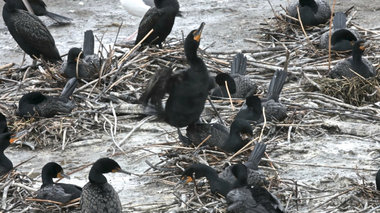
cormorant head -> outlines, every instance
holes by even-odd
[[[63,172],[63,168],[58,164],[54,162],[50,162],[46,164],[45,165],[42,169],[42,175],[49,178],[68,178],[70,177]]]
[[[247,120],[241,119],[235,119],[231,125],[230,130],[230,132],[238,132],[243,140],[250,138],[253,136],[253,130],[251,126]]]
[[[7,132],[3,133],[0,133],[0,150],[3,151],[11,144],[15,141],[16,141],[17,138],[13,137],[12,137],[11,133]]]
[[[196,179],[198,178],[210,176],[210,175],[213,176],[217,175],[216,171],[210,167],[206,165],[198,163],[194,163],[196,164],[193,164],[189,167],[185,169],[186,170],[182,173],[181,180],[183,182],[188,183],[194,180],[194,178]]]
[[[84,57],[83,53],[81,48],[71,48],[68,53],[68,62],[75,62],[75,64],[78,60],[78,56],[81,59],[85,58]]]
[[[176,13],[179,11],[179,4],[177,0],[154,0],[155,7],[160,9],[161,8],[167,7],[168,8],[172,8],[176,11],[172,11]]]
[[[205,24],[206,23],[202,22],[199,28],[191,31],[188,35],[185,41],[185,53],[188,54],[193,53],[191,54],[196,53],[196,52],[199,46],[203,29]]]
[[[247,167],[243,164],[239,163],[239,164],[232,165],[231,170],[232,174],[237,178],[237,182],[236,185],[241,186],[249,185],[248,184],[247,180],[248,176],[248,172]]]
[[[363,40],[358,40],[360,41],[352,42],[353,44],[353,50],[354,52],[358,52],[363,53],[365,51],[366,47],[365,41]]]
[[[314,1],[316,0],[299,0],[299,5],[302,7],[306,7],[304,6],[310,7],[312,8],[315,13],[317,11],[314,11],[314,9],[318,9],[318,6],[316,2]]]
[[[225,73],[219,73],[215,78],[216,83],[221,87],[226,87],[226,83],[224,82],[227,82],[228,88],[231,95],[235,93],[236,93],[236,85],[234,80],[229,74]]]
[[[262,114],[262,105],[261,100],[258,96],[254,95],[253,95],[246,97],[246,105],[251,108],[256,112],[260,114]]]
[[[47,98],[42,93],[38,92],[31,92],[22,96],[22,97],[19,102],[19,104],[20,106],[20,103],[24,103],[33,104],[35,105],[40,103],[46,100]]]
[[[107,181],[104,175],[101,174],[106,173],[112,172],[113,173],[119,172],[128,174],[132,174],[130,173],[125,171],[121,169],[121,168],[117,162],[109,158],[100,158],[95,162],[90,171],[89,178],[90,182],[99,184],[103,184],[107,182]]]

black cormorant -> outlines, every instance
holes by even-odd
[[[327,1],[325,0],[295,0],[287,9],[289,15],[297,19],[298,19],[298,16],[297,7],[299,7],[300,17],[303,25],[306,26],[315,26],[317,25],[326,23],[330,18],[331,14],[331,10],[329,5]]]
[[[13,169],[13,165],[11,161],[5,156],[4,151],[10,144],[14,142],[16,138],[11,137],[11,133],[7,131],[9,130],[8,129],[5,116],[1,113],[0,114],[0,176],[2,176],[6,174],[11,170]]]
[[[89,176],[89,181],[83,188],[80,205],[82,213],[108,212],[109,213],[113,212],[118,213],[122,212],[122,208],[121,203],[119,197],[117,193],[112,186],[108,183],[106,178],[102,173],[116,172],[129,173],[122,170],[118,164],[118,163],[111,159],[107,158],[101,158],[95,162],[90,171]]]
[[[43,117],[52,117],[59,113],[70,113],[75,106],[75,103],[69,99],[75,89],[77,82],[77,78],[72,78],[66,83],[65,87],[62,91],[61,96],[57,97],[46,96],[39,92],[33,92],[23,95],[19,102],[18,115],[24,117],[36,116]]]
[[[232,172],[234,176],[239,177],[240,185],[244,185],[241,187],[236,187],[228,192],[226,197],[228,205],[227,212],[240,213],[283,213],[284,210],[280,202],[274,195],[267,191],[264,187],[256,185],[251,185],[244,179],[244,175],[247,174],[247,168],[243,165],[239,164],[238,168],[233,168]]]
[[[244,163],[244,165],[240,164],[230,166],[226,168],[218,175],[216,170],[206,165],[197,163],[190,166],[191,167],[186,168],[181,177],[181,180],[185,181],[186,183],[191,182],[195,178],[205,177],[208,179],[212,193],[218,193],[224,196],[226,196],[228,192],[234,188],[243,186],[247,184],[260,185],[266,184],[266,179],[265,175],[258,171],[258,165],[265,152],[266,145],[262,143],[258,143],[255,147],[250,156],[247,162]],[[241,170],[242,166],[246,167],[245,170]]]
[[[42,184],[40,188],[37,192],[37,198],[42,199],[55,201],[63,203],[66,203],[72,200],[80,197],[82,192],[82,188],[78,186],[72,184],[56,183],[53,182],[53,178],[70,178],[64,174],[62,167],[58,164],[54,162],[48,162],[42,169],[41,175],[42,179]]]
[[[157,72],[152,81],[140,99],[145,107],[149,104],[152,104],[165,120],[169,124],[176,127],[184,127],[197,122],[204,108],[209,89],[209,74],[206,66],[202,59],[197,56],[197,50],[199,46],[202,31],[205,24],[203,22],[198,29],[191,31],[186,38],[184,47],[187,60],[190,66],[188,69],[172,74],[171,70],[164,69],[160,72]],[[160,112],[162,109],[162,105],[161,100],[165,93],[169,93],[169,97],[166,103],[164,112]]]
[[[356,30],[347,28],[346,25],[346,14],[342,12],[336,12],[334,16],[333,23],[333,27],[334,27],[331,33],[331,49],[334,50],[339,51],[343,51],[352,50],[353,46],[353,42],[359,40],[360,36]],[[323,34],[322,35],[320,41],[320,46],[325,49],[328,49],[329,41],[329,31],[328,31]]]
[[[341,78],[345,77],[349,78],[354,77],[358,74],[363,77],[366,78],[372,77],[376,75],[376,72],[371,62],[364,58],[362,56],[365,49],[365,43],[363,40],[359,40],[354,43],[353,47],[352,56],[349,57],[338,62],[332,69],[328,75],[332,78]],[[357,74],[353,73],[356,72]]]
[[[28,0],[29,3],[32,9],[34,14],[38,16],[46,16],[52,19],[58,23],[59,24],[63,25],[71,23],[72,19],[47,11],[46,6],[46,4],[42,1],[44,0]],[[16,4],[16,8],[19,9],[27,11],[27,9],[24,4],[22,0],[13,0]]]
[[[377,190],[380,190],[380,171],[379,169],[376,175],[376,186]]]
[[[179,4],[177,0],[154,0],[155,6],[147,11],[140,23],[138,30],[138,34],[136,39],[135,44],[137,44],[153,29],[153,33],[149,36],[145,40],[142,44],[153,45],[157,45],[157,44],[161,47],[163,42],[170,33],[174,24],[175,18],[179,13]]]
[[[279,102],[279,96],[281,92],[287,76],[287,72],[284,70],[276,70],[272,79],[269,85],[267,96],[261,100],[258,97],[252,96],[247,97],[246,102],[240,110],[235,118],[236,119],[244,119],[249,121],[260,122],[264,121],[262,114],[262,110],[260,108],[264,107],[265,109],[266,120],[268,121],[275,120],[280,121],[284,120],[287,116],[286,111],[287,113],[287,108]]]
[[[234,57],[233,62],[230,63],[231,67],[231,74],[223,73],[218,74],[215,78],[215,80],[218,85],[215,89],[212,90],[212,97],[228,97],[228,95],[225,83],[226,81],[227,83],[230,94],[232,98],[245,98],[248,94],[252,94],[256,93],[257,87],[255,83],[251,81],[249,77],[245,76],[246,72],[246,64],[247,58],[241,53],[239,53]]]
[[[56,62],[62,60],[57,48],[56,47],[55,42],[52,36],[47,28],[37,16],[33,15],[28,12],[24,10],[17,9],[17,0],[5,0],[6,2],[3,8],[3,18],[6,25],[10,33],[15,40],[22,49],[33,59],[42,57],[44,59],[51,62]]]
[[[98,56],[94,54],[94,36],[92,30],[87,30],[84,35],[83,51],[79,48],[71,48],[68,53],[67,62],[63,64],[63,72],[66,77],[69,78],[75,77],[79,79],[92,80],[99,76],[98,72],[100,71],[101,62]],[[77,63],[78,65],[78,73],[77,70]]]
[[[242,135],[247,135],[252,137],[253,133],[253,130],[250,124],[245,120],[237,119],[231,124],[230,131],[223,125],[216,123],[211,124],[203,123],[197,123],[191,124],[187,127],[186,132],[186,137],[184,137],[178,129],[179,137],[184,144],[189,145],[191,144],[198,145],[205,139],[210,135],[211,136],[203,145],[216,146],[224,151],[229,152],[235,152],[241,149],[245,145],[249,142],[249,138],[242,138]]]

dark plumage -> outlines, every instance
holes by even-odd
[[[116,172],[120,172],[127,173],[121,169],[117,162],[111,159],[107,158],[101,158],[95,162],[90,171],[89,176],[89,181],[83,188],[80,205],[82,213],[92,213],[99,212],[116,213],[120,213],[122,210],[121,202],[117,193],[112,186],[108,183],[106,178],[102,173]]]
[[[365,49],[365,42],[361,40],[360,41],[356,41],[353,47],[352,56],[348,58],[342,60],[337,63],[329,73],[329,77],[334,78],[341,78],[345,77],[349,78],[354,77],[358,74],[365,78],[367,78],[372,77],[376,75],[376,72],[371,62],[364,58],[362,56]],[[355,71],[357,74],[354,73]]]
[[[231,124],[230,131],[225,126],[216,123],[212,124],[202,123],[195,123],[188,126],[186,134],[187,138],[183,136],[179,130],[179,136],[182,142],[188,145],[191,144],[198,145],[206,138],[210,135],[211,136],[203,145],[216,146],[224,151],[229,152],[235,152],[241,149],[245,145],[249,142],[249,139],[243,139],[240,134],[246,134],[252,136],[253,132],[252,128],[247,121],[238,119]]]
[[[279,102],[279,95],[281,92],[287,76],[287,72],[284,70],[277,70],[274,74],[269,86],[268,91],[266,98],[261,100],[257,97],[253,96],[247,97],[246,102],[238,113],[235,119],[242,119],[250,121],[259,122],[263,122],[262,109],[260,108],[264,107],[265,109],[266,120],[268,121],[275,120],[280,121],[284,120],[287,116],[287,111],[286,107]]]
[[[184,127],[197,122],[204,108],[204,105],[208,94],[209,86],[209,76],[206,65],[201,58],[197,56],[197,52],[204,24],[203,22],[199,28],[199,29],[191,31],[188,35],[185,41],[185,54],[190,67],[186,70],[174,74],[169,70],[159,72],[153,77],[154,81],[149,85],[140,100],[146,108],[151,103],[168,124],[177,127]],[[169,93],[169,97],[166,103],[165,111],[162,111],[162,99],[165,93]]]
[[[82,188],[78,186],[72,184],[56,183],[53,182],[53,178],[60,178],[69,177],[64,174],[62,167],[58,164],[54,162],[48,162],[42,169],[41,175],[42,177],[42,183],[41,187],[37,192],[37,198],[42,199],[51,200],[63,203],[66,203],[72,200],[80,197],[82,192]]]
[[[376,175],[376,186],[377,190],[380,190],[380,171],[379,169]]]
[[[352,50],[353,46],[353,42],[359,40],[360,36],[356,30],[352,29],[348,29],[346,26],[346,16],[344,13],[340,12],[336,12],[333,21],[333,27],[334,27],[331,33],[331,49],[334,50],[339,51],[343,51]],[[329,31],[328,31],[323,34],[322,35],[320,41],[320,46],[325,49],[328,49],[329,41]]]
[[[92,30],[85,31],[84,38],[83,51],[79,48],[71,48],[68,53],[68,57],[67,62],[63,64],[63,72],[66,77],[69,78],[75,77],[79,79],[92,80],[99,76],[99,69],[100,71],[101,62],[98,56],[94,54],[94,36]],[[78,64],[78,73],[77,70],[77,62]]]
[[[255,83],[251,81],[249,77],[245,76],[246,72],[246,63],[247,59],[242,53],[238,53],[234,58],[230,65],[231,67],[231,74],[223,73],[217,75],[215,79],[218,86],[212,91],[212,97],[228,97],[227,89],[226,88],[225,83],[227,80],[228,88],[232,98],[245,98],[248,94],[252,94],[256,93],[257,87]]]
[[[62,60],[58,51],[55,45],[55,41],[47,28],[37,16],[33,15],[26,11],[17,9],[17,1],[11,0],[6,0],[6,3],[3,8],[3,18],[6,25],[10,33],[15,40],[22,49],[33,59],[41,57],[51,62],[61,61]]]
[[[2,176],[6,174],[11,170],[13,169],[13,165],[11,161],[5,156],[4,151],[9,145],[15,141],[15,138],[11,138],[11,133],[9,133],[5,116],[1,113],[0,114],[0,176]]]
[[[46,16],[52,19],[58,23],[63,25],[71,23],[72,19],[47,11],[46,6],[46,4],[41,0],[28,0],[29,3],[32,9],[34,14],[37,16]],[[24,4],[22,0],[13,0],[11,1],[15,1],[16,7],[18,9],[24,10],[27,11],[27,9]]]
[[[274,195],[267,191],[264,187],[258,186],[243,186],[245,187],[236,188],[232,190],[228,193],[226,198],[229,205],[228,204],[227,212],[236,213],[281,213],[285,212],[280,202]]]
[[[329,19],[331,15],[331,10],[329,5],[327,1],[325,0],[297,0],[288,6],[287,10],[289,14],[289,15],[297,19],[298,19],[298,16],[297,7],[299,7],[300,17],[303,25],[306,26],[315,26],[317,25],[326,23]]]
[[[206,165],[202,164],[194,164],[187,168],[183,173],[181,179],[189,182],[193,180],[201,177],[205,177],[208,179],[212,193],[218,193],[224,196],[226,196],[228,192],[235,188],[243,186],[249,183],[249,184],[262,185],[266,182],[265,177],[262,173],[258,171],[258,165],[266,149],[266,144],[258,143],[255,147],[250,156],[248,160],[244,165],[240,164],[229,166],[218,175],[216,171],[212,168]]]
[[[174,24],[175,18],[179,13],[179,4],[177,0],[154,0],[155,6],[148,10],[141,21],[139,26],[138,33],[135,44],[137,44],[148,34],[151,29],[155,31],[141,44],[153,45],[157,45],[162,46],[161,42],[162,43],[170,33]]]
[[[70,113],[75,106],[74,102],[69,99],[75,89],[77,82],[76,78],[71,78],[67,83],[60,96],[56,97],[46,96],[39,92],[33,92],[23,95],[19,102],[18,115],[24,117],[36,116],[43,117],[52,117],[59,113]]]

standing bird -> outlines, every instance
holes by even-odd
[[[252,137],[253,131],[251,125],[245,120],[237,119],[232,123],[229,131],[225,126],[217,123],[212,124],[202,123],[195,123],[188,126],[186,130],[186,137],[181,134],[180,130],[178,130],[180,140],[187,145],[193,144],[196,146],[198,145],[205,139],[210,135],[211,136],[203,145],[216,146],[226,152],[231,152],[233,153],[239,150],[245,145],[249,142],[250,138],[242,138],[242,135],[247,135]]]
[[[306,26],[315,26],[317,25],[326,23],[330,18],[331,14],[331,10],[329,5],[327,1],[325,0],[297,0],[291,4],[287,9],[289,15],[297,19],[298,19],[298,17],[297,6],[299,9],[300,17],[303,25]]]
[[[140,23],[138,30],[138,34],[136,39],[135,44],[138,44],[152,29],[154,30],[152,34],[148,36],[142,44],[145,45],[159,45],[160,48],[162,48],[162,43],[170,33],[174,24],[175,18],[179,13],[179,4],[177,0],[154,0],[155,6],[147,11]]]
[[[8,132],[8,129],[5,116],[1,113],[0,114],[0,177],[6,174],[11,170],[13,169],[13,165],[11,161],[5,156],[4,151],[8,146],[16,140],[16,138],[12,138],[11,135],[12,134]]]
[[[80,202],[81,212],[84,213],[106,212],[109,213],[121,213],[122,209],[121,203],[119,197],[117,193],[112,186],[108,183],[106,178],[102,173],[116,172],[120,172],[124,173],[129,174],[128,172],[124,171],[120,168],[119,164],[113,160],[108,158],[101,158],[95,162],[90,171],[89,176],[89,181],[83,188],[81,197]]]
[[[212,193],[218,193],[224,196],[226,196],[228,192],[237,187],[241,187],[248,183],[254,185],[262,185],[266,184],[266,180],[265,175],[258,171],[258,165],[262,158],[266,149],[266,145],[262,143],[257,143],[248,160],[248,161],[243,164],[238,164],[230,166],[226,168],[218,175],[216,170],[206,165],[197,163],[190,166],[182,173],[181,180],[187,183],[193,181],[195,178],[206,177],[209,182]],[[244,185],[240,185],[243,183]]]
[[[281,213],[285,212],[283,207],[278,199],[274,195],[267,191],[264,187],[256,185],[252,185],[248,184],[247,180],[248,176],[244,177],[247,173],[247,169],[244,165],[238,164],[232,169],[232,173],[235,177],[239,177],[239,185],[243,185],[243,187],[236,187],[228,192],[226,197],[228,205],[227,212],[238,213]]]
[[[39,92],[33,92],[23,95],[19,102],[18,115],[24,117],[36,116],[49,118],[59,113],[70,113],[75,106],[74,102],[69,99],[75,89],[77,82],[77,78],[71,78],[66,84],[60,96],[56,97],[46,96]]]
[[[53,182],[53,178],[69,178],[63,171],[62,167],[58,164],[54,162],[49,162],[43,166],[41,174],[42,178],[42,184],[40,188],[37,192],[36,198],[40,199],[51,200],[63,203],[66,203],[72,200],[80,197],[82,192],[82,188],[78,186],[72,184],[56,183]]]
[[[145,107],[152,103],[157,110],[159,115],[161,115],[167,123],[177,128],[184,127],[197,122],[204,108],[205,102],[207,98],[209,89],[209,74],[206,66],[202,59],[196,55],[200,42],[201,36],[205,23],[202,23],[198,29],[190,32],[185,40],[184,49],[187,60],[190,66],[188,69],[172,74],[171,70],[165,70],[156,73],[151,83],[147,88],[140,100]],[[169,93],[169,97],[166,103],[165,110],[162,112],[162,99],[165,93]]]
[[[99,72],[101,64],[101,60],[98,56],[94,54],[94,36],[92,30],[87,30],[84,34],[83,52],[81,48],[71,48],[68,53],[67,61],[63,65],[63,72],[65,77],[70,78],[75,77],[79,79],[92,80],[99,76]]]
[[[72,20],[71,18],[66,17],[47,11],[46,6],[46,4],[42,1],[44,0],[28,0],[29,3],[32,9],[34,14],[37,16],[46,16],[50,18],[59,24],[62,25],[70,24]],[[24,10],[27,11],[27,9],[23,2],[23,0],[11,0],[14,1],[16,5],[16,9]]]
[[[360,36],[356,30],[347,28],[346,23],[347,19],[345,13],[341,12],[336,12],[333,21],[333,27],[334,27],[331,34],[331,49],[337,51],[343,51],[352,50],[353,46],[353,43],[358,40],[359,40]],[[323,34],[322,35],[320,41],[320,46],[325,49],[328,49],[329,41],[329,31],[328,31]]]
[[[61,57],[55,45],[55,41],[47,28],[38,17],[24,10],[17,9],[17,0],[5,0],[5,4],[3,8],[3,13],[2,13],[4,21],[10,33],[15,40],[18,44],[33,60],[41,57],[46,60],[52,62],[62,61]]]
[[[352,56],[349,57],[338,62],[329,73],[329,77],[334,78],[341,78],[345,77],[350,78],[354,77],[358,74],[363,77],[366,78],[372,77],[376,75],[376,72],[371,62],[364,58],[362,56],[365,49],[365,43],[363,40],[359,40],[354,43],[353,47]],[[356,72],[357,74],[353,73]]]
[[[251,96],[247,97],[246,102],[240,110],[235,118],[236,119],[242,119],[255,122],[263,122],[264,120],[262,113],[262,107],[266,108],[265,109],[266,120],[269,121],[275,120],[280,121],[284,120],[287,116],[287,108],[279,102],[279,96],[283,88],[287,75],[287,71],[283,70],[276,70],[272,79],[269,85],[268,92],[266,98],[261,99],[256,96]]]
[[[246,72],[247,58],[241,53],[239,53],[234,56],[233,62],[230,63],[231,67],[231,74],[223,73],[218,74],[215,78],[215,80],[218,85],[212,92],[212,97],[228,97],[228,95],[225,82],[227,82],[228,88],[232,98],[245,98],[248,94],[252,94],[256,93],[257,87],[255,83],[251,81],[249,77],[245,76]]]
[[[154,0],[120,0],[121,5],[127,10],[127,12],[134,16],[142,17],[151,7],[154,7]]]

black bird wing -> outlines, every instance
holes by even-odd
[[[221,147],[221,146],[227,139],[229,134],[229,130],[223,125],[216,123],[211,124],[203,123],[196,123],[189,125],[186,130],[187,130],[187,134],[186,134],[189,139],[194,145],[198,145],[205,139],[210,135],[212,136],[203,144],[205,145]]]
[[[135,44],[136,43],[140,42],[149,32],[155,25],[157,21],[162,14],[162,12],[160,12],[160,10],[155,7],[152,7],[146,12],[141,22],[140,23],[138,30],[138,33]]]
[[[14,19],[14,24],[13,26],[18,35],[23,41],[25,43],[31,47],[28,49],[35,49],[39,51],[43,55],[48,58],[61,58],[56,47],[54,39],[45,25],[41,22],[37,16],[31,15],[26,11],[18,10],[21,15]],[[54,49],[54,52],[50,51]],[[19,41],[15,38],[18,43]],[[23,50],[26,52],[28,50]],[[35,57],[40,57],[39,55]]]

